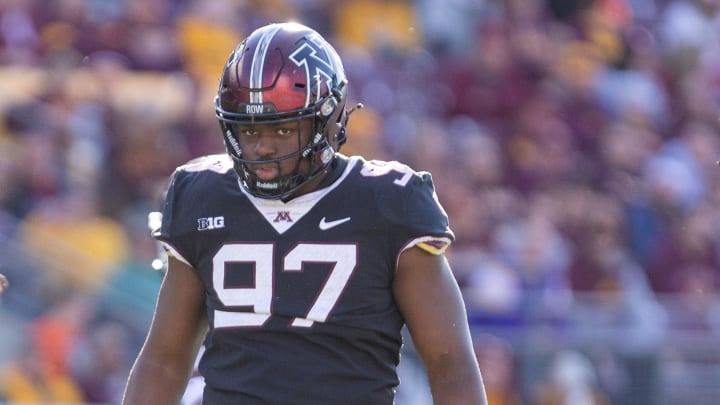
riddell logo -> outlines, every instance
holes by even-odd
[[[241,154],[241,150],[238,143],[235,139],[231,131],[229,129],[226,131],[226,135],[227,133],[226,139],[230,144],[236,154],[239,155]]]

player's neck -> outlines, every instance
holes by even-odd
[[[348,158],[342,155],[336,154],[333,160],[325,171],[314,178],[314,179],[304,186],[289,198],[282,201],[286,202],[298,197],[309,193],[329,186],[335,182],[342,174],[347,166],[348,162]]]
[[[326,170],[326,173],[322,177],[316,188],[317,189],[321,189],[329,186],[335,182],[343,173],[348,163],[348,160],[346,156],[336,154],[333,160]]]

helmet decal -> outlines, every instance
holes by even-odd
[[[267,56],[267,52],[274,36],[281,29],[281,25],[273,25],[266,30],[260,38],[252,59],[252,64],[250,78],[250,89],[261,89],[263,86],[262,81],[263,77],[264,65]],[[259,91],[250,91],[249,93],[250,103],[263,103],[263,92]]]
[[[319,100],[321,94],[321,77],[324,77],[327,88],[331,90],[334,77],[334,72],[337,72],[332,60],[324,49],[315,43],[316,38],[312,38],[313,40],[303,42],[288,58],[298,66],[305,68],[307,86],[306,93],[305,108],[311,104],[311,97],[314,93],[315,97],[312,101],[313,103]],[[318,53],[322,50],[322,55]]]

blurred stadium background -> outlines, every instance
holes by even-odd
[[[433,173],[439,197],[448,211],[457,239],[449,255],[464,293],[491,404],[720,404],[720,167],[720,3],[716,0],[414,0],[1,0],[0,5],[0,268],[11,284],[0,300],[0,402],[118,404],[126,376],[150,321],[161,274],[150,266],[158,251],[147,230],[147,212],[157,209],[158,190],[176,165],[201,154],[223,151],[212,104],[219,74],[229,52],[242,37],[265,23],[293,19],[314,27],[338,46],[350,78],[351,99],[367,106],[353,116],[346,153],[400,160]],[[416,357],[409,347],[403,358],[399,404],[426,404]]]

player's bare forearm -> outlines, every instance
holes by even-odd
[[[149,360],[141,355],[131,371],[123,400],[123,405],[175,405],[179,403],[190,375],[190,367],[174,366],[163,365],[156,361]]]
[[[430,386],[434,404],[439,405],[487,405],[487,401],[483,383],[481,378],[473,368],[475,366],[468,366],[464,372],[456,369],[449,374],[437,373],[442,375],[436,375],[431,372],[429,374]]]

